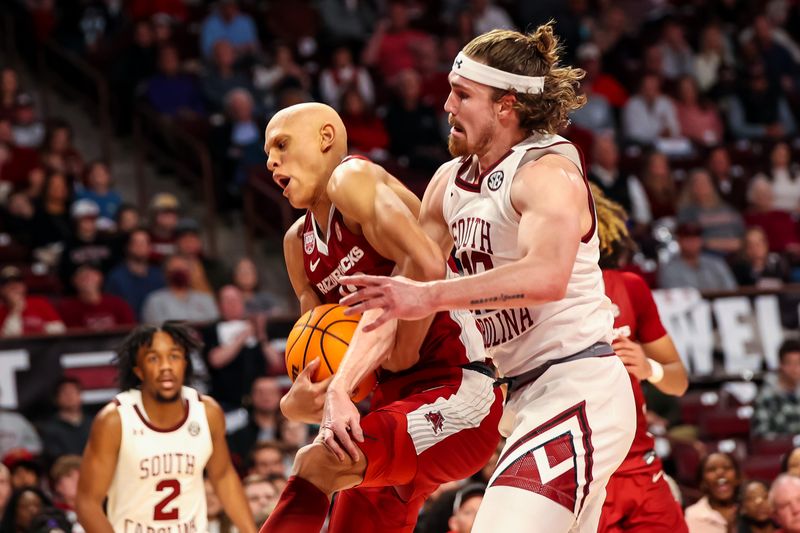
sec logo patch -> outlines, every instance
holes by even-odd
[[[495,191],[499,189],[502,184],[504,176],[503,171],[495,171],[488,176],[487,181],[487,185],[490,190]]]

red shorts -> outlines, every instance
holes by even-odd
[[[603,508],[598,533],[634,532],[649,533],[689,533],[679,503],[675,500],[668,484],[664,479],[662,471],[656,473],[648,472],[630,475],[613,475],[606,487],[607,495]]]
[[[497,447],[500,437],[497,428],[502,411],[502,394],[492,384],[492,379],[476,371],[457,368],[446,376],[438,376],[436,384],[417,391],[405,391],[404,398],[387,403],[379,400],[377,408],[360,420],[365,438],[359,445],[368,463],[363,482],[357,487],[342,492],[337,496],[329,529],[329,533],[378,532],[396,533],[413,531],[420,510],[426,498],[443,483],[467,478],[484,467]],[[391,384],[383,385],[382,398],[392,397]]]

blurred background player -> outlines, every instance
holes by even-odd
[[[602,533],[633,531],[652,533],[688,533],[681,508],[664,478],[661,461],[654,451],[655,441],[648,431],[645,400],[639,381],[647,379],[664,393],[679,396],[685,392],[688,386],[687,374],[673,343],[661,323],[652,294],[645,281],[635,273],[619,271],[620,261],[636,249],[626,226],[627,214],[621,206],[605,197],[598,187],[592,186],[596,209],[600,247],[600,260],[606,293],[616,307],[615,322],[615,339],[612,346],[630,374],[636,403],[637,430],[631,448],[622,464],[613,475],[606,488],[607,494],[598,531]]]
[[[397,277],[348,276],[341,283],[365,286],[341,301],[357,312],[382,308],[383,315],[366,330],[393,318],[416,319],[437,310],[472,309],[482,331],[489,355],[510,387],[500,432],[508,438],[472,529],[477,533],[500,531],[596,532],[605,496],[605,484],[627,454],[635,431],[634,400],[629,376],[610,346],[613,318],[610,302],[604,294],[593,204],[580,152],[571,142],[555,134],[568,123],[568,114],[585,104],[585,97],[576,93],[583,71],[558,65],[561,50],[550,23],[529,34],[497,29],[472,39],[455,58],[449,77],[451,91],[444,107],[452,127],[448,143],[453,160],[439,168],[427,188],[420,219],[445,254],[454,247],[466,274],[460,278],[421,283]]]
[[[166,323],[160,327],[142,325],[129,334],[118,351],[119,381],[123,391],[97,415],[83,456],[76,509],[81,524],[87,533],[119,531],[207,531],[207,512],[203,474],[204,468],[228,515],[241,533],[255,532],[255,522],[250,512],[238,477],[231,463],[225,439],[224,417],[221,409],[213,399],[183,385],[192,375],[190,353],[200,347],[187,328],[173,323]],[[105,514],[102,504],[108,497]]]
[[[322,388],[309,382],[319,361],[305,368],[281,406],[288,417],[319,423],[322,417],[322,430],[314,443],[298,450],[291,478],[274,512],[262,528],[265,533],[317,531],[322,527],[333,492],[349,488],[338,495],[329,526],[331,532],[373,531],[412,532],[424,500],[443,482],[463,479],[477,472],[490,459],[499,439],[497,427],[501,409],[501,394],[493,388],[492,371],[487,367],[480,335],[469,313],[441,313],[430,319],[398,326],[393,322],[368,334],[357,330],[344,358],[325,393],[328,404],[337,404],[336,418],[320,413]],[[421,202],[406,188],[382,168],[362,158],[346,158],[347,140],[344,124],[332,108],[319,104],[302,104],[279,112],[267,126],[265,147],[269,168],[292,206],[308,210],[285,235],[284,248],[287,268],[303,313],[322,303],[336,303],[341,295],[339,276],[356,271],[386,275],[396,268],[409,277],[431,279],[445,276],[446,260],[416,221]],[[371,412],[361,420],[349,395],[362,379],[383,365]],[[341,435],[349,432],[357,443],[346,444]]]

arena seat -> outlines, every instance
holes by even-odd
[[[698,425],[701,433],[705,438],[716,439],[737,438],[747,439],[750,433],[751,421],[753,409],[747,405],[740,407],[725,407],[701,413],[698,418]]]
[[[748,479],[760,480],[770,482],[780,473],[782,458],[782,454],[768,454],[766,455],[752,455],[743,463],[742,472],[743,476]]]

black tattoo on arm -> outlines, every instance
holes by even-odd
[[[511,300],[516,300],[524,298],[524,294],[520,293],[515,294],[502,294],[495,296],[483,298],[476,299],[470,301],[470,305],[480,305],[501,302],[505,302]]]

